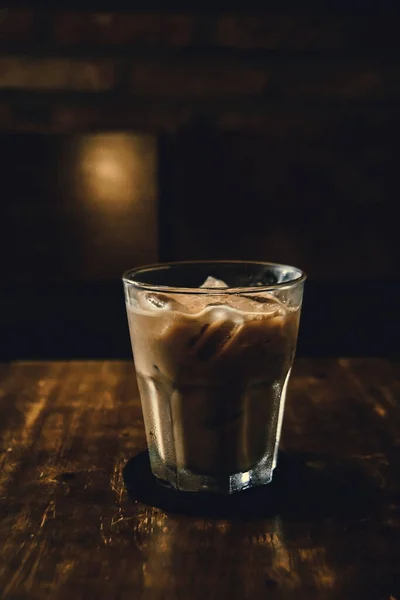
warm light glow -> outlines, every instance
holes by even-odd
[[[79,154],[79,169],[85,198],[92,203],[101,205],[104,209],[108,204],[114,211],[118,206],[122,208],[135,199],[137,189],[140,184],[140,158],[135,137],[127,134],[101,134],[86,137],[82,141]]]
[[[70,196],[71,207],[75,202],[74,212],[79,218],[79,262],[75,263],[74,276],[94,280],[101,278],[117,278],[128,265],[157,261],[157,148],[155,136],[126,132],[128,133],[100,133],[74,137],[69,142],[65,156],[67,171],[72,173],[72,190],[68,191],[69,179],[65,191]]]

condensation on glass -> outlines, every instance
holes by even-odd
[[[268,263],[218,262],[174,263],[139,269],[126,273],[124,277],[125,297],[134,358],[142,404],[151,464],[154,475],[164,483],[180,490],[230,493],[270,482],[276,465],[287,387],[295,352],[305,276],[300,270],[293,267]]]

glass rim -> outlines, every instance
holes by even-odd
[[[307,276],[303,270],[288,264],[263,261],[229,260],[189,260],[187,261],[176,261],[144,265],[125,271],[122,276],[123,282],[143,290],[155,292],[162,292],[192,294],[221,294],[221,289],[226,294],[251,293],[287,289],[292,288],[301,284],[306,280]],[[299,276],[290,280],[267,285],[249,286],[239,286],[222,288],[200,287],[187,287],[168,285],[163,284],[159,285],[145,283],[136,278],[138,274],[146,272],[172,268],[175,266],[197,265],[250,265],[294,270]]]

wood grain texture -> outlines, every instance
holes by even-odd
[[[218,517],[207,512],[208,499],[199,504],[187,498],[180,509],[176,494],[164,494],[153,484],[145,465],[145,443],[140,404],[131,362],[27,362],[0,365],[0,599],[76,599],[88,598],[157,600],[218,598],[251,599],[266,598],[391,599],[400,598],[400,489],[398,481],[400,470],[400,366],[397,361],[364,359],[298,360],[292,377],[284,426],[282,459],[273,484],[252,495],[220,504]]]

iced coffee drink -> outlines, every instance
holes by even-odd
[[[183,263],[177,268],[183,270],[174,281],[174,264],[167,271],[158,273],[161,284],[156,285],[158,267],[149,277],[139,271],[124,279],[130,332],[152,468],[156,477],[175,488],[190,491],[231,492],[270,481],[276,460],[287,384],[295,352],[304,276],[296,269],[290,271],[293,280],[285,281],[279,266],[250,263],[250,272],[258,267],[260,281],[236,281],[234,263],[195,263],[191,265]],[[195,288],[183,286],[185,269],[199,270],[199,278],[208,265],[211,274],[197,284]],[[271,285],[262,281],[271,269],[281,281]],[[238,263],[241,273],[246,263]],[[167,286],[168,274],[173,282]]]

